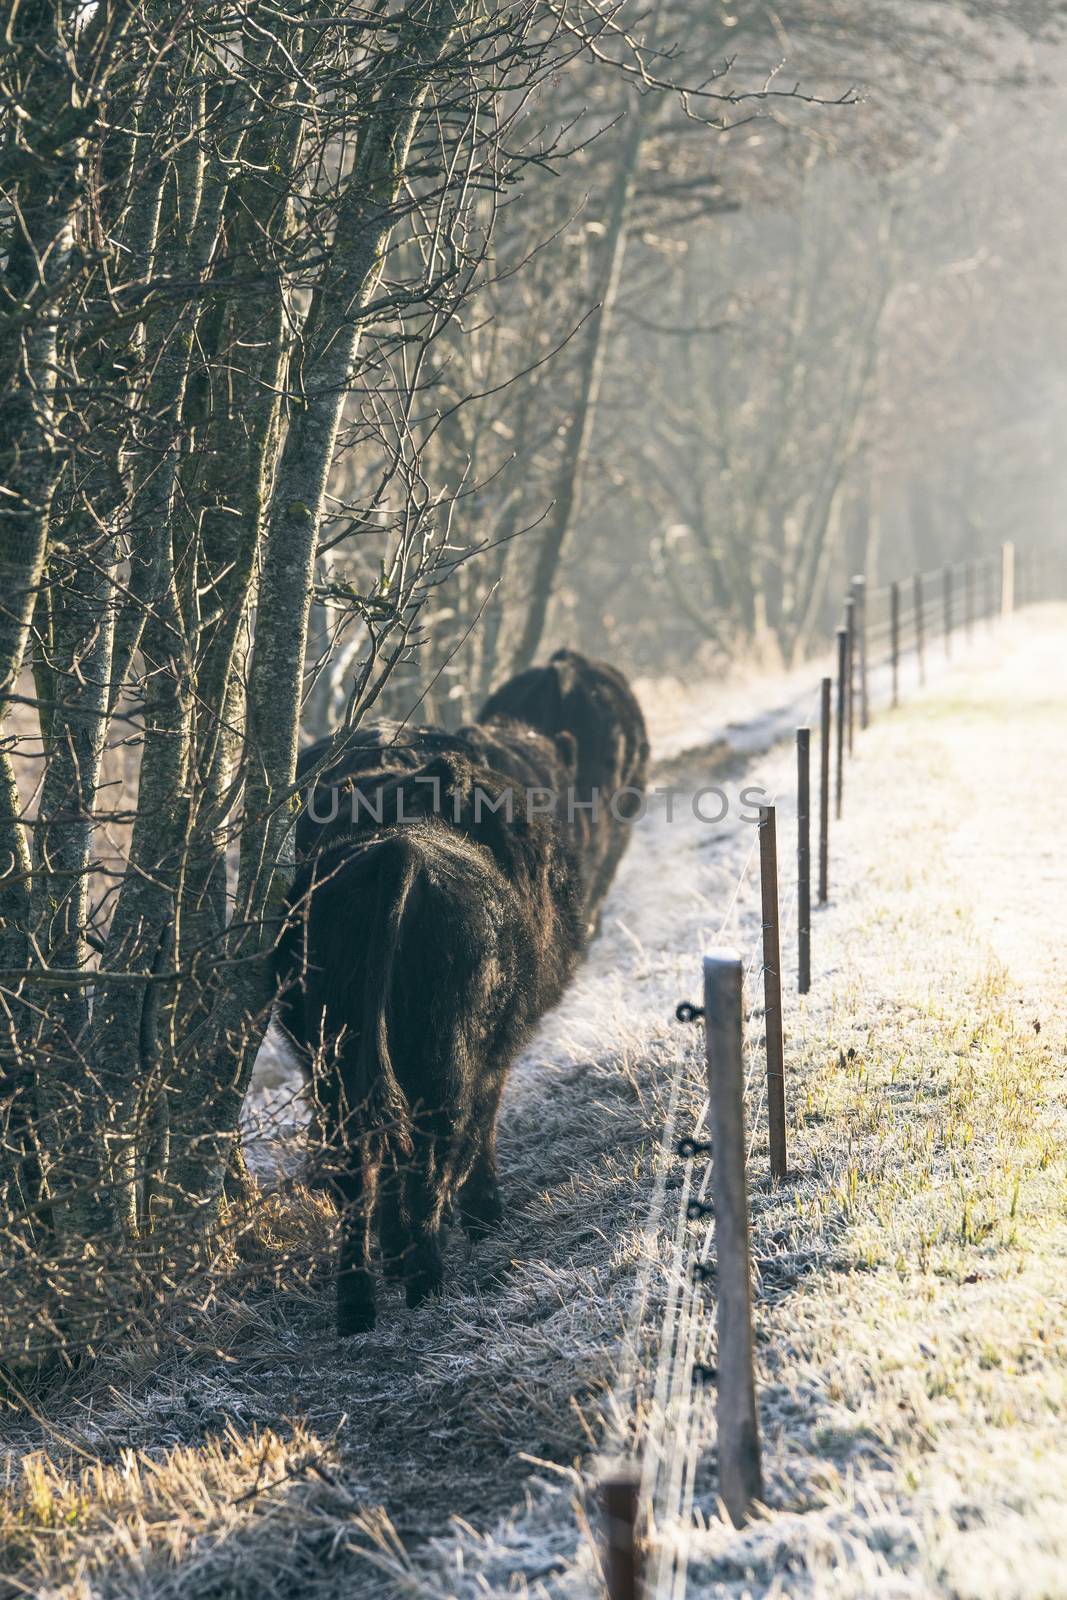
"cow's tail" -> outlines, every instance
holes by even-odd
[[[332,1060],[323,1065],[324,1132],[331,1154],[331,1185],[341,1207],[342,1224],[337,1281],[337,1326],[344,1335],[374,1326],[374,1289],[371,1262],[371,1235],[382,1172],[413,1153],[413,1111],[394,1065],[394,1051],[409,1030],[399,1008],[410,999],[411,984],[403,969],[418,946],[420,907],[424,902],[425,853],[414,832],[368,840],[345,856],[321,861],[322,874],[309,902],[308,1018],[320,1036],[332,1036]]]
[[[396,973],[416,913],[422,860],[416,839],[399,832],[370,846],[370,852],[378,857],[376,906],[367,923],[368,931],[364,969],[362,1025],[350,1069],[349,1093],[355,1099],[358,1118],[380,1150],[387,1144],[399,1153],[411,1153],[411,1108],[397,1076],[390,1040]]]

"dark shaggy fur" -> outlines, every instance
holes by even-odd
[[[343,1222],[337,1285],[338,1331],[345,1335],[373,1327],[376,1309],[371,1257],[375,1221],[385,1270],[403,1278],[410,1306],[442,1287],[441,1227],[453,1204],[473,1238],[501,1214],[495,1158],[495,1121],[508,1067],[537,1019],[558,1000],[578,958],[582,926],[579,870],[562,831],[549,820],[494,812],[484,802],[499,800],[503,782],[460,756],[445,753],[420,771],[381,778],[389,815],[400,789],[409,822],[331,834],[298,870],[276,959],[280,1020],[312,1073]],[[429,815],[435,787],[414,778],[437,779],[444,815]]]
[[[513,791],[513,811],[526,813],[528,791],[539,789],[563,795],[575,781],[577,753],[574,741],[566,731],[552,739],[513,719],[501,717],[479,724],[465,726],[453,733],[430,727],[410,727],[386,721],[356,730],[343,752],[317,777],[311,803],[302,810],[296,826],[296,850],[299,858],[351,824],[354,814],[361,819],[381,813],[383,821],[395,817],[395,804],[382,810],[378,800],[382,786],[408,772],[412,773],[436,758],[457,757],[509,783]],[[298,780],[329,750],[330,739],[324,739],[302,752],[298,765]],[[351,795],[354,789],[364,798],[354,812]]]
[[[623,790],[643,791],[647,778],[649,751],[647,732],[640,706],[621,673],[609,665],[568,649],[556,652],[546,665],[525,670],[506,682],[489,697],[478,716],[479,723],[492,725],[502,717],[527,726],[552,739],[568,733],[576,746],[575,798],[581,802],[598,795],[599,809],[583,843],[587,914],[594,922],[629,840],[633,816],[640,807],[636,797],[620,797],[613,812],[609,802]]]
[[[389,774],[411,771],[439,754],[458,754],[511,780],[518,789],[545,788],[560,796],[559,819],[579,853],[582,865],[586,914],[591,929],[628,843],[638,800],[619,791],[643,791],[647,778],[649,746],[641,708],[622,675],[615,668],[574,651],[559,650],[546,665],[522,672],[497,689],[482,708],[477,722],[450,733],[439,729],[384,722],[354,731],[344,750],[317,779],[312,807],[303,811],[297,823],[296,849],[302,856],[352,816],[351,796],[343,789],[349,779],[370,795]],[[330,741],[326,738],[302,752],[297,776],[305,774],[328,752]],[[329,818],[332,808],[330,789],[340,786],[337,823],[316,823],[315,817]],[[577,807],[568,812],[567,797],[572,790]],[[597,816],[585,808],[597,796]]]

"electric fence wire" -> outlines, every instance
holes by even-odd
[[[714,1218],[693,1252],[697,1272],[684,1273],[678,1260],[672,1258],[672,1275],[679,1288],[678,1324],[671,1339],[663,1338],[660,1358],[665,1357],[668,1348],[679,1356],[677,1381],[668,1389],[669,1401],[658,1414],[673,1424],[669,1435],[676,1447],[668,1460],[666,1504],[658,1505],[658,1522],[665,1530],[669,1519],[681,1535],[671,1542],[661,1536],[656,1547],[656,1574],[651,1593],[674,1600],[685,1600],[690,1553],[696,1471],[702,1436],[695,1425],[697,1409],[694,1403],[697,1337],[705,1307],[698,1286],[705,1281],[714,1240]],[[755,1003],[746,1014],[742,1051],[748,1058],[744,1084],[744,1100],[749,1101],[757,1057],[752,1047],[761,1016],[765,1021],[765,1012]],[[761,1122],[767,1081],[761,1076],[758,1101],[751,1119],[746,1165],[750,1165]],[[680,1223],[687,1220],[692,1189],[692,1157],[687,1162],[676,1240],[684,1245],[686,1234]],[[780,953],[786,950],[798,904],[799,884],[795,882],[780,932]],[[745,983],[751,978],[762,940],[762,927],[745,969]],[[704,1201],[710,1181],[710,1160],[694,1198]],[[709,1110],[706,1099],[696,1123],[696,1131],[702,1130]],[[937,616],[940,596],[929,603],[933,616]]]
[[[681,1175],[676,1184],[679,1200],[666,1276],[667,1294],[648,1416],[640,1488],[641,1503],[649,1509],[649,1536],[656,1566],[651,1593],[675,1600],[685,1600],[696,1471],[701,1435],[696,1426],[696,1353],[705,1304],[697,1289],[706,1277],[714,1243],[714,1218],[693,1247],[689,1211],[693,1201],[705,1206],[712,1169],[708,1161],[699,1184],[694,1184],[695,1155],[683,1158]],[[672,1077],[666,1124],[657,1152],[653,1192],[642,1235],[641,1267],[627,1324],[626,1351],[612,1398],[617,1427],[624,1419],[623,1405],[636,1389],[639,1339],[648,1304],[656,1241],[661,1231],[671,1168],[676,1164],[676,1137],[688,1054],[681,1051]],[[753,1045],[766,1010],[756,1002],[746,1012],[743,1045],[745,1102],[750,1102],[758,1060]],[[721,939],[735,914],[760,842],[757,829],[714,939]],[[937,623],[944,621],[944,595],[940,592],[923,594],[923,644],[938,636]],[[749,1165],[758,1139],[766,1093],[766,1078],[761,1074],[747,1153]],[[779,933],[782,952],[793,932],[799,888],[795,881]],[[898,639],[908,628],[917,644],[917,616],[912,600],[898,611]],[[762,923],[743,966],[745,986],[749,986],[762,950]],[[692,1128],[694,1141],[706,1128],[709,1106],[705,1096]],[[670,1524],[683,1532],[673,1543],[664,1536]],[[810,705],[809,726],[820,703],[818,692]],[[943,572],[920,574],[920,587]],[[877,674],[892,660],[891,656],[873,665]],[[698,1271],[685,1271],[687,1252]],[[768,803],[777,805],[780,784]],[[889,595],[889,585],[873,593]],[[891,630],[891,619],[880,627]]]
[[[696,1352],[706,1307],[699,1286],[705,1279],[714,1240],[714,1220],[710,1221],[699,1244],[692,1248],[690,1228],[690,1203],[705,1204],[712,1168],[708,1161],[700,1184],[694,1191],[692,1156],[685,1161],[669,1274],[668,1304],[665,1311],[649,1436],[660,1419],[663,1433],[653,1449],[647,1448],[641,1485],[642,1501],[652,1510],[650,1531],[656,1567],[652,1593],[683,1600],[687,1578],[690,1541],[686,1535],[691,1524],[700,1433],[696,1423],[703,1410],[695,1401]],[[763,1011],[754,1003],[747,1016],[745,1046],[749,1056],[744,1091],[748,1100],[756,1058],[749,1047]],[[764,935],[761,912],[760,928],[743,970],[746,985],[761,954]],[[731,902],[736,905],[759,841],[758,829]],[[706,1097],[694,1124],[694,1138],[705,1128],[709,1107]],[[784,932],[790,931],[798,893],[795,885],[784,921]],[[762,1112],[765,1088],[764,1080],[752,1123],[754,1139]],[[670,1542],[664,1535],[669,1525],[683,1531],[680,1541]],[[808,706],[810,723],[820,702],[818,691]],[[777,806],[783,782],[779,781],[769,803]],[[688,1273],[683,1260],[688,1246],[693,1262]]]

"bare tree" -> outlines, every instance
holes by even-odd
[[[5,755],[3,797],[4,1186],[7,1240],[18,1253],[32,1243],[39,1266],[18,1290],[27,1352],[47,1337],[84,1341],[137,1291],[138,1263],[216,1214],[252,1061],[272,1004],[269,963],[297,799],[294,779],[316,563],[349,541],[374,541],[374,579],[334,589],[335,632],[357,627],[362,641],[338,737],[357,722],[411,642],[425,600],[449,569],[448,496],[427,483],[413,411],[429,351],[471,293],[487,253],[499,196],[528,160],[551,158],[552,136],[525,119],[529,94],[578,47],[528,4],[485,16],[457,0],[420,0],[367,19],[353,10],[303,22],[262,7],[98,6],[90,18],[45,5],[20,7],[1,86],[15,117],[5,150],[4,365],[4,679],[20,752],[36,737],[39,772],[22,759],[23,794]],[[337,460],[359,455],[358,497],[337,496]]]

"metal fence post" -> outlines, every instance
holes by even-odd
[[[623,1470],[606,1477],[600,1484],[603,1569],[608,1600],[640,1600],[640,1555],[636,1530],[640,1479],[634,1471]]]
[[[711,1177],[715,1224],[717,1353],[717,1433],[720,1495],[734,1526],[742,1526],[763,1494],[758,1411],[755,1384],[748,1198],[745,1166],[742,965],[738,952],[729,949],[709,953],[704,960],[704,996],[709,1103],[709,1127],[713,1149]]]
[[[857,574],[853,579],[853,590],[856,602],[855,621],[857,633],[859,664],[860,722],[861,731],[869,727],[869,708],[867,658],[867,597],[866,578]]]
[[[1001,577],[1001,613],[1004,618],[1011,615],[1014,609],[1015,552],[1014,541],[1004,541],[1002,548]]]
[[[810,991],[810,947],[811,925],[810,870],[810,728],[797,728],[797,860],[798,992],[804,994]]]
[[[899,582],[893,581],[890,591],[890,618],[892,681],[892,705],[895,709],[899,703],[899,625],[900,601]]]
[[[973,634],[975,592],[975,570],[973,561],[967,561],[965,568],[964,578],[965,586],[965,637],[969,643]]]
[[[831,702],[832,690],[832,679],[825,675],[821,680],[820,707],[820,802],[819,825],[819,866],[818,897],[820,905],[826,904],[828,899],[830,777]]]
[[[845,725],[847,713],[847,683],[848,635],[846,626],[837,629],[837,712],[836,735],[836,780],[835,813],[838,820],[842,816]]]
[[[776,825],[776,806],[760,805],[759,812],[765,1018],[767,1100],[771,1175],[777,1180],[785,1179],[788,1173],[784,1081],[784,1049],[782,1003],[780,930]]]
[[[917,660],[920,686],[925,686],[926,678],[925,671],[924,638],[925,627],[923,585],[922,575],[917,572],[914,576],[914,598]]]
[[[951,655],[952,607],[953,603],[952,584],[952,566],[946,565],[943,570],[943,622],[944,640],[946,657]]]
[[[847,747],[849,755],[853,753],[854,736],[854,700],[856,645],[856,604],[854,596],[850,595],[845,602],[845,625],[848,644],[847,653],[847,709]]]

